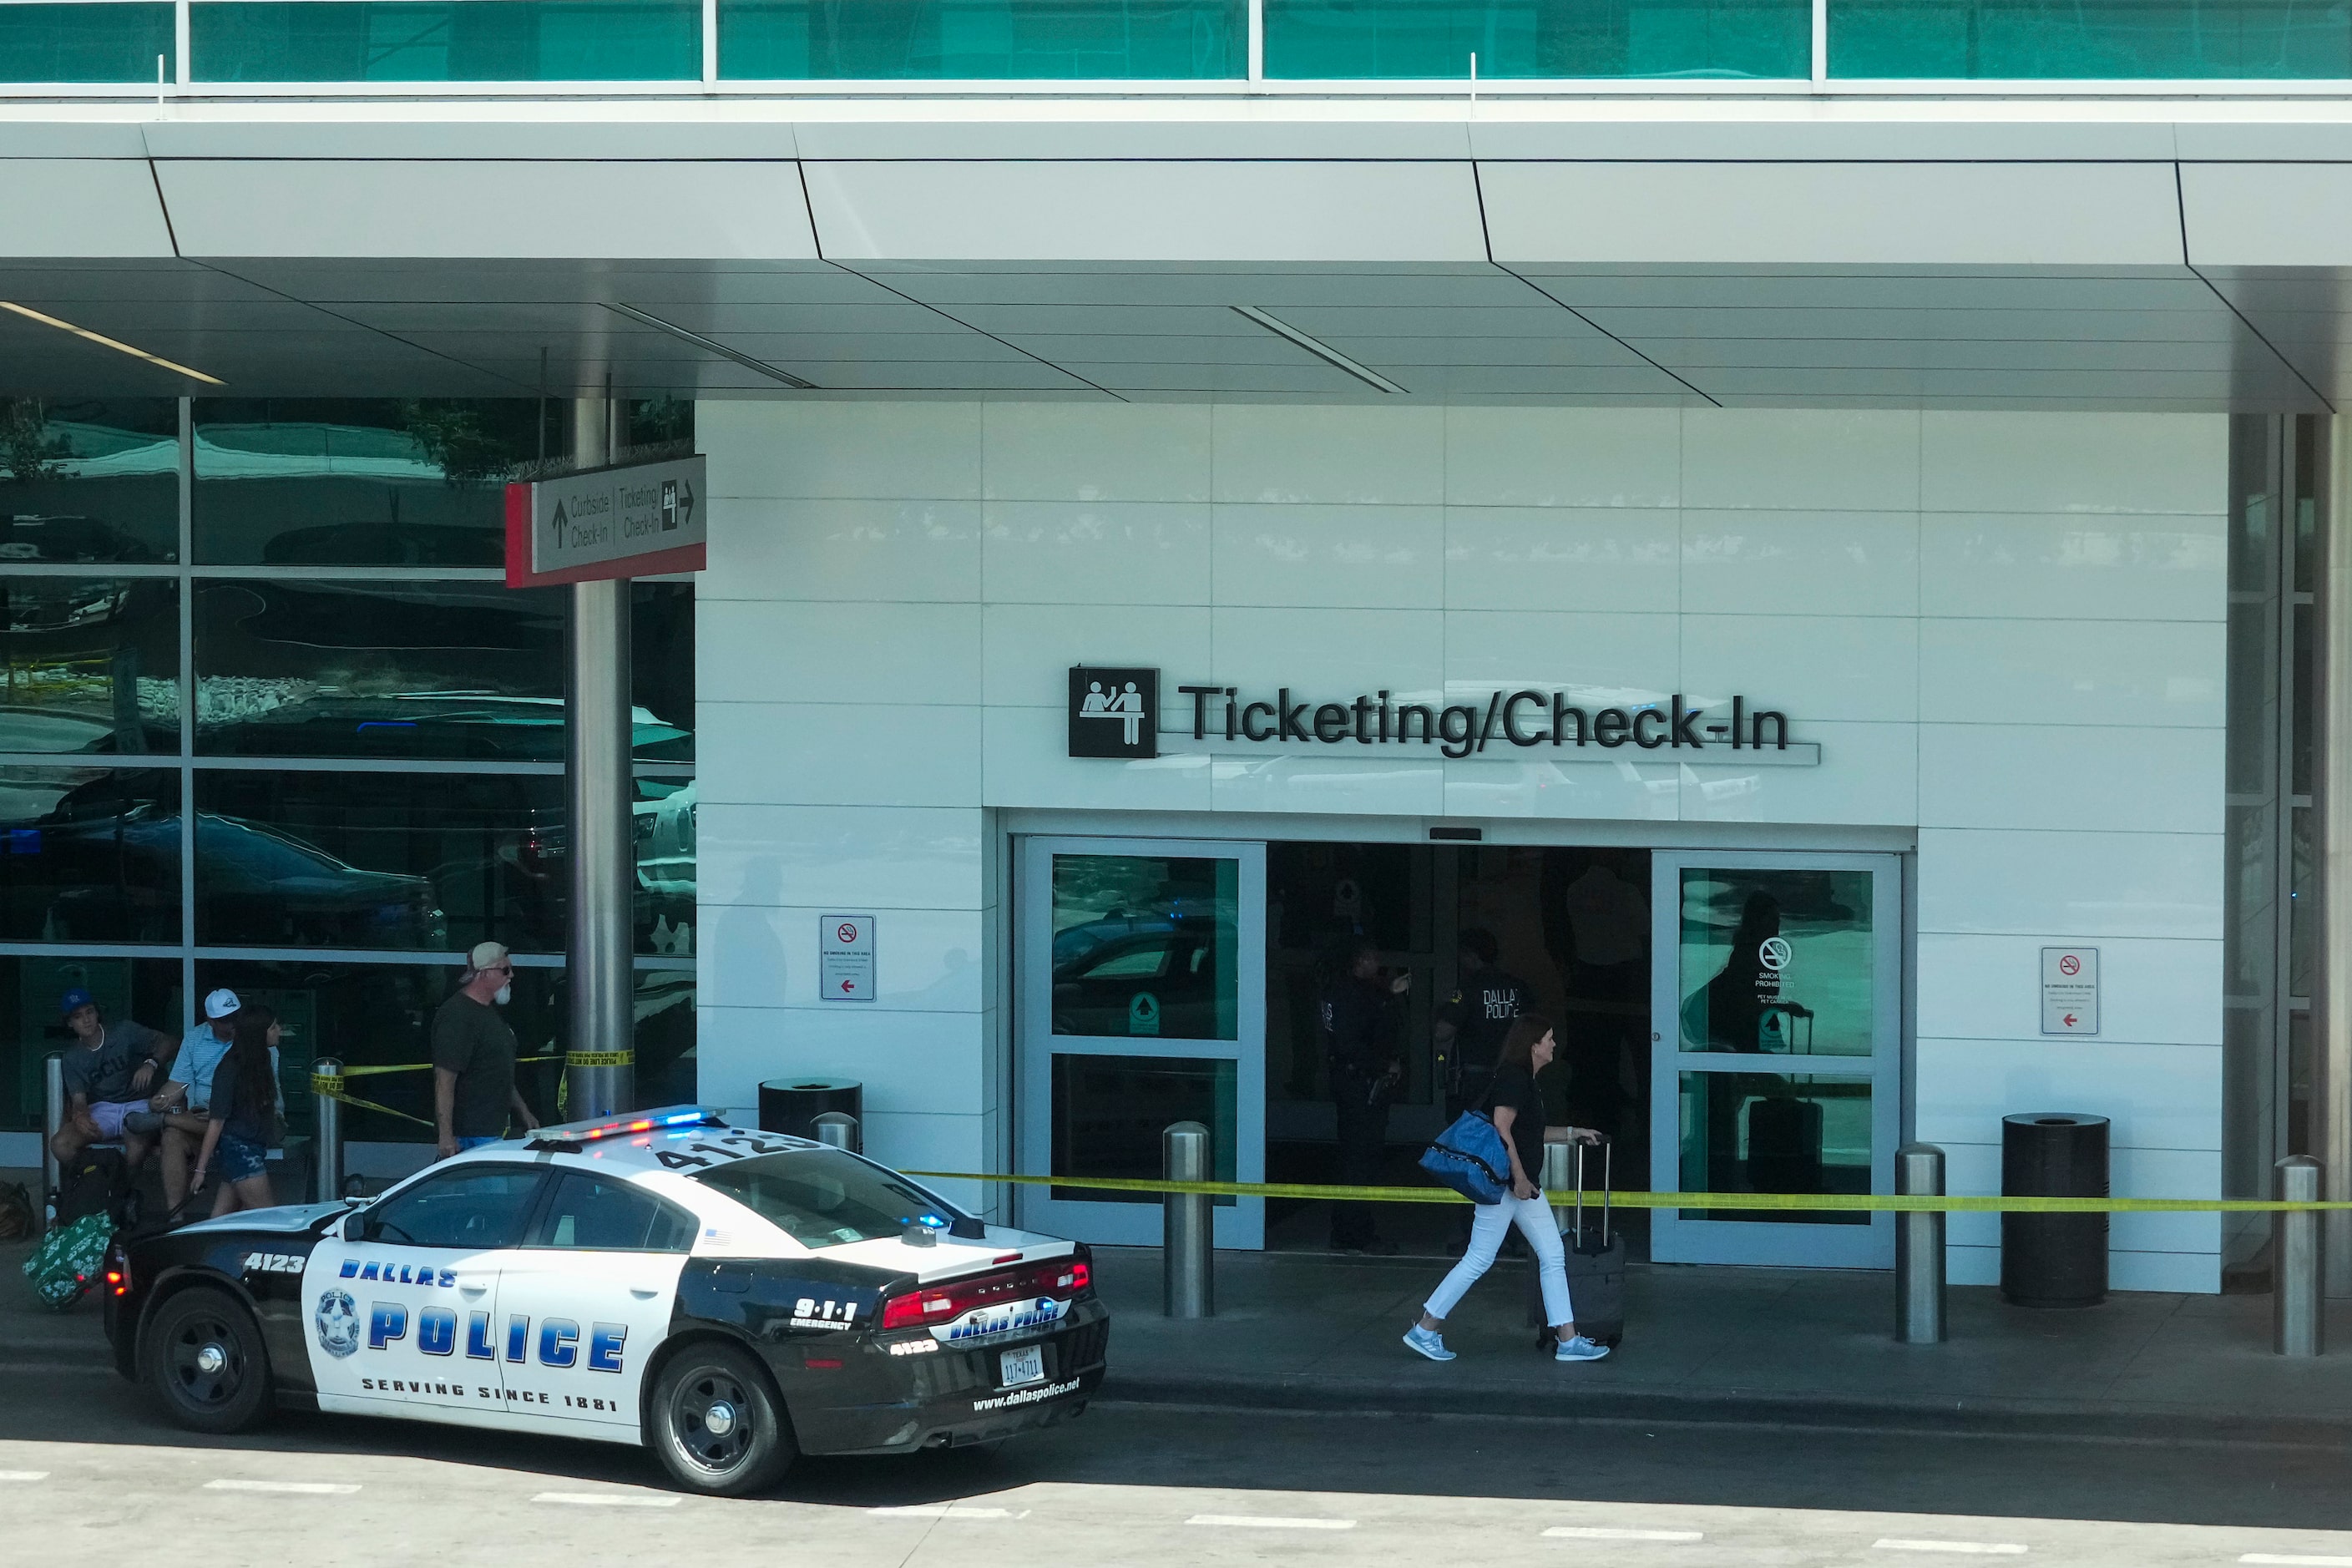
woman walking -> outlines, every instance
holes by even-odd
[[[235,1041],[215,1071],[203,1146],[197,1157],[193,1191],[201,1191],[209,1176],[218,1175],[213,1215],[275,1205],[266,1162],[268,1149],[278,1142],[276,1049],[281,1031],[272,1010],[249,1002],[235,1015]]]
[[[1427,1300],[1418,1322],[1403,1336],[1406,1346],[1435,1362],[1455,1359],[1441,1337],[1445,1317],[1494,1263],[1507,1230],[1515,1223],[1529,1242],[1537,1260],[1543,1303],[1555,1337],[1555,1359],[1561,1362],[1594,1361],[1608,1355],[1609,1349],[1576,1332],[1560,1237],[1549,1204],[1531,1171],[1539,1173],[1546,1142],[1597,1141],[1597,1132],[1572,1127],[1547,1130],[1542,1096],[1535,1079],[1557,1054],[1557,1042],[1549,1019],[1525,1013],[1514,1022],[1501,1047],[1486,1103],[1510,1158],[1511,1195],[1475,1208],[1470,1243],[1465,1254]]]

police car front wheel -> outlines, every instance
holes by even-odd
[[[762,1371],[748,1354],[729,1345],[714,1344],[687,1346],[662,1369],[652,1403],[653,1446],[672,1479],[683,1488],[714,1495],[740,1495],[765,1489],[781,1479],[796,1452],[782,1406]]]
[[[266,1351],[253,1320],[241,1304],[223,1290],[194,1287],[168,1299],[157,1311],[150,1328],[144,1360],[150,1382],[167,1412],[183,1426],[210,1433],[235,1433],[255,1425],[269,1409],[269,1373]]]

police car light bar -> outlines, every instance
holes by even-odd
[[[607,1121],[574,1123],[540,1129],[532,1141],[534,1146],[542,1142],[583,1143],[693,1125],[724,1125],[723,1117],[714,1109],[694,1106],[671,1106]]]

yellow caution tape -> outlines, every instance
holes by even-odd
[[[582,1068],[620,1067],[634,1065],[634,1051],[625,1051],[571,1052],[563,1059],[568,1067]]]
[[[1618,1208],[1848,1212],[2202,1213],[2207,1212],[2307,1212],[2352,1210],[2352,1201],[2309,1201],[2139,1198],[2075,1198],[2015,1195],[1838,1194],[1665,1193],[1615,1191],[1608,1201]],[[1457,1204],[1470,1201],[1450,1189],[1172,1181],[949,1172],[908,1171],[911,1176],[1106,1191],[1389,1203]],[[1577,1200],[1574,1192],[1553,1192],[1546,1195],[1555,1206],[1572,1206]],[[1584,1197],[1587,1207],[1599,1207],[1602,1197],[1597,1191]]]

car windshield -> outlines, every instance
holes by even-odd
[[[751,1157],[692,1173],[695,1179],[728,1194],[782,1228],[804,1246],[816,1248],[898,1236],[918,1219],[935,1228],[946,1227],[954,1215],[935,1198],[910,1183],[849,1155],[827,1150],[803,1150]]]

